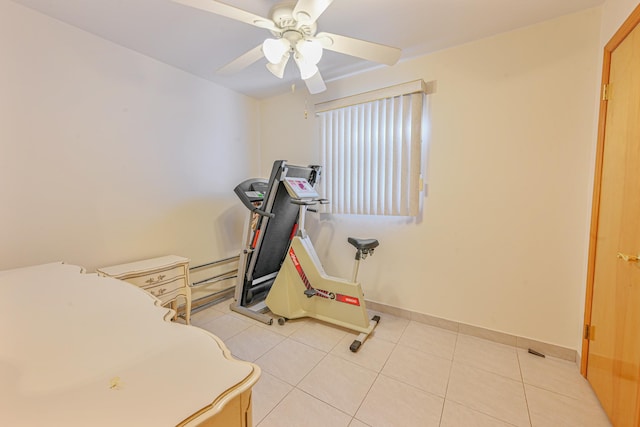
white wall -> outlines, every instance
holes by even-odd
[[[260,174],[266,177],[275,158],[302,164],[319,162],[312,104],[418,78],[437,82],[437,92],[430,97],[432,128],[429,177],[430,192],[422,219],[329,217],[309,226],[327,270],[336,275],[349,277],[353,255],[346,236],[377,237],[382,243],[374,258],[365,262],[360,275],[369,299],[407,309],[579,349],[586,270],[586,259],[601,48],[637,3],[630,0],[608,0],[601,12],[592,10],[437,53],[332,83],[326,93],[311,98],[301,86],[297,91],[259,103],[7,1],[0,4],[0,269],[62,259],[88,268],[168,253],[185,255],[199,262],[236,253],[244,215],[231,190],[240,180]]]
[[[349,277],[353,255],[346,237],[377,237],[382,244],[374,257],[363,264],[360,277],[368,299],[393,306],[573,348],[579,351],[585,284],[596,121],[600,17],[600,9],[593,9],[433,54],[328,84],[328,91],[313,98],[300,91],[261,102],[262,170],[266,176],[272,160],[280,158],[303,164],[319,161],[313,114],[304,119],[305,101],[312,110],[312,104],[420,78],[436,82],[436,93],[430,96],[431,135],[428,179],[429,191],[423,217],[418,220],[337,216],[324,218],[311,231],[325,268],[330,274]]]
[[[7,1],[0,4],[0,235],[0,269],[60,260],[85,266],[90,271],[98,266],[173,253],[191,258],[196,263],[236,254],[240,246],[244,214],[233,193],[234,185],[257,172],[258,106],[257,101],[188,74]]]
[[[640,4],[637,0],[608,0],[604,2],[602,9],[601,45],[604,46],[610,39],[635,8]]]

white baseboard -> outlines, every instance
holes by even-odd
[[[484,328],[444,319],[429,315],[399,308],[371,301],[366,301],[366,304],[369,309],[426,324],[459,333],[472,336],[523,349],[531,349],[548,356],[579,363],[578,354],[576,350],[523,337],[513,335]]]

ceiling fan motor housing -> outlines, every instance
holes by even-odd
[[[314,36],[317,30],[317,26],[315,22],[308,24],[298,21],[293,15],[295,4],[289,3],[285,3],[274,6],[270,14],[272,20],[281,31],[271,31],[274,36],[279,37],[284,37],[294,44],[301,39]]]

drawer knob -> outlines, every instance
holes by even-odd
[[[151,291],[152,295],[156,296],[160,296],[164,294],[166,291],[165,287],[160,289],[156,291],[157,292]]]
[[[161,274],[156,277],[158,278],[153,278],[153,277],[146,280],[145,283],[151,284],[156,282],[157,281],[161,281],[167,276],[165,275]]]

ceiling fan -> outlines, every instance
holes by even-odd
[[[268,62],[265,67],[278,78],[283,78],[286,65],[292,56],[309,91],[313,94],[324,91],[326,86],[317,66],[325,49],[392,66],[400,59],[401,49],[325,32],[316,33],[317,29],[316,21],[334,0],[299,0],[295,3],[285,3],[274,6],[268,19],[215,0],[172,0],[175,2],[269,30],[274,38],[268,38],[262,43],[234,60],[217,71],[221,73],[234,73],[265,57]]]

